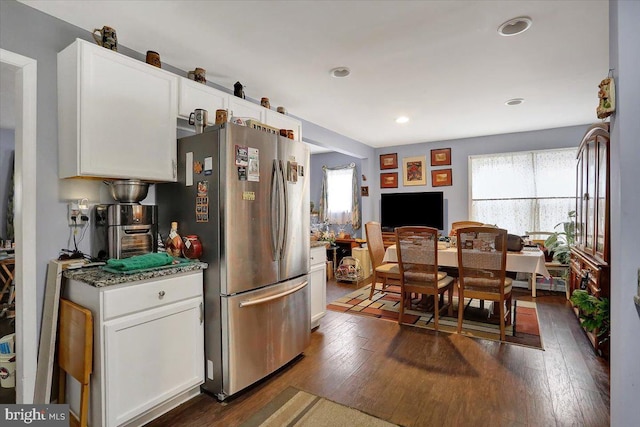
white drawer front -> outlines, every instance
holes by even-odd
[[[104,320],[139,311],[153,308],[190,298],[203,295],[203,286],[202,271],[192,274],[172,276],[138,284],[134,284],[116,289],[104,291]]]
[[[317,247],[312,247],[310,251],[310,264],[311,266],[321,264],[325,264],[327,259],[326,252],[326,247],[324,246],[319,246]]]

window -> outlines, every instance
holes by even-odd
[[[471,193],[470,191],[471,205],[470,219],[495,225],[508,230],[510,234],[522,235],[527,231],[553,231],[556,224],[566,221],[569,211],[575,210],[576,170],[576,148],[558,150],[523,152],[470,157]]]
[[[351,164],[347,166],[332,168],[324,167],[324,176],[320,212],[322,221],[331,224],[336,224],[340,225],[351,224],[354,230],[359,228],[359,213],[356,172],[355,164]]]

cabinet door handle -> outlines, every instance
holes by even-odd
[[[203,303],[201,302],[199,306],[200,308],[200,323],[202,326],[203,322],[204,313],[203,310]]]
[[[163,290],[159,292],[158,295],[161,300],[165,295],[165,290],[164,292]]]
[[[173,178],[176,178],[177,176],[177,165],[176,160],[172,160],[172,168]]]

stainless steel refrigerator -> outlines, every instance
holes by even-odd
[[[301,354],[310,341],[310,303],[308,279],[309,263],[309,150],[303,143],[243,126],[225,124],[208,128],[204,133],[178,139],[178,183],[156,184],[160,233],[166,237],[171,221],[178,221],[178,231],[183,236],[195,233],[200,239],[203,249],[202,261],[209,264],[204,272],[205,320],[205,382],[202,388],[223,400],[270,374]]]

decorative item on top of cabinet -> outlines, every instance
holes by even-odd
[[[265,108],[270,109],[270,103],[269,98],[265,97],[262,97],[261,100],[260,104]]]
[[[238,81],[234,84],[234,96],[238,97],[242,99],[245,99],[245,94],[243,89],[243,85]]]
[[[204,84],[206,84],[206,70],[202,68],[196,68],[192,71],[188,71],[187,76],[189,79]]]
[[[281,106],[278,106],[277,108],[277,112],[284,115],[287,115],[287,111],[285,107]]]
[[[76,41],[60,52],[57,57],[58,111],[58,172],[60,178],[81,177],[138,179],[155,182],[175,181],[177,177],[177,148],[176,131],[178,76],[140,61],[77,38]]]
[[[94,29],[92,34],[94,39],[98,45],[111,50],[116,51],[118,46],[117,39],[116,31],[111,27],[107,26],[103,26],[102,29]],[[99,37],[95,34],[100,33]]]
[[[156,67],[161,68],[161,64],[160,57],[159,53],[154,51],[149,50],[146,54],[146,63]]]

